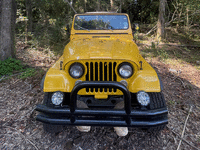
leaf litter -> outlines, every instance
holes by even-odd
[[[157,69],[162,79],[164,86],[164,91],[163,91],[167,104],[169,112],[168,116],[169,118],[169,122],[166,129],[165,129],[159,134],[150,133],[146,131],[136,128],[129,128],[129,134],[125,137],[118,137],[112,127],[92,127],[91,131],[87,133],[82,133],[75,128],[70,126],[65,128],[63,131],[58,134],[52,135],[43,131],[42,123],[36,121],[35,118],[37,113],[34,109],[36,105],[42,102],[44,93],[39,88],[41,77],[29,77],[25,79],[20,79],[16,77],[12,77],[10,80],[0,81],[0,88],[0,149],[17,149],[27,150],[38,149],[54,149],[58,150],[67,149],[65,150],[73,149],[77,150],[110,149],[154,149],[173,150],[177,148],[181,139],[180,149],[187,150],[200,149],[200,87],[189,82],[192,77],[187,67],[187,72],[183,69],[181,75],[171,73],[169,70],[170,66],[155,59],[147,60],[151,65]],[[29,49],[23,50],[23,44],[17,44],[17,57],[27,64],[29,64],[33,67],[39,67],[46,70],[59,58],[55,56],[48,57],[50,56],[45,52],[40,50]],[[186,125],[184,125],[191,106],[193,107],[189,117],[188,117]],[[198,72],[193,71],[196,79],[199,81]],[[185,128],[183,137],[181,138],[182,133],[184,128]]]

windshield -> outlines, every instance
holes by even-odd
[[[125,30],[129,28],[128,21],[128,19],[126,15],[79,15],[75,17],[74,28],[76,30]]]

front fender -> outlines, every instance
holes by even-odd
[[[135,93],[139,91],[152,92],[160,92],[161,90],[160,82],[158,77],[156,73],[157,72],[150,72],[142,71],[138,71],[138,72],[135,77],[132,81],[130,85],[129,86],[129,90],[133,93]]]
[[[71,90],[70,87],[72,88],[74,86],[69,86],[72,84],[72,80],[71,83],[66,72],[63,70],[62,69],[60,65],[60,62],[63,61],[63,56],[61,56],[59,60],[51,67],[43,78],[43,80],[41,82],[41,87],[42,87],[44,92],[52,92],[59,91],[66,92]]]
[[[154,69],[142,58],[141,58],[143,65],[142,69],[138,70],[134,77],[132,79],[129,84],[129,88],[130,92],[131,92],[135,93],[139,91],[154,92],[159,92],[163,89],[162,84],[158,75]]]
[[[44,84],[44,86],[43,91],[45,92],[49,92],[60,91],[65,92],[70,90],[69,88],[70,82],[67,78],[67,76],[66,72],[62,70],[58,70],[51,68],[47,73],[45,77]]]

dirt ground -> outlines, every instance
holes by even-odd
[[[13,149],[36,150],[48,149],[55,150],[68,150],[72,149],[79,150],[102,150],[111,149],[116,150],[120,149],[137,150],[145,149],[158,150],[164,149],[169,150],[173,150],[177,149],[187,116],[189,115],[186,126],[180,149],[183,150],[193,150],[200,149],[200,71],[195,69],[194,67],[187,63],[184,64],[180,67],[163,63],[156,58],[147,60],[153,67],[157,69],[162,79],[164,86],[164,91],[163,91],[167,104],[169,112],[169,122],[166,129],[159,134],[149,133],[137,128],[129,128],[129,134],[125,137],[118,137],[112,127],[92,127],[91,131],[87,133],[81,133],[74,127],[66,127],[61,133],[54,135],[46,133],[43,130],[42,123],[35,121],[36,112],[34,109],[36,105],[42,102],[43,98],[43,93],[39,87],[41,76],[31,77],[24,79],[23,80],[14,76],[8,80],[2,81],[0,83],[0,149],[3,150]],[[46,69],[52,65],[58,57],[54,56],[49,52],[45,52],[42,50],[36,50],[24,47],[18,43],[19,47],[17,49],[17,57],[33,67]],[[170,68],[176,70],[181,69],[181,72],[176,72],[170,71]]]

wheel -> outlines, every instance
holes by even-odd
[[[63,126],[61,125],[55,125],[47,124],[43,123],[43,127],[44,131],[52,134],[57,134],[61,132],[62,130],[63,132]]]
[[[60,133],[64,128],[64,126],[62,125],[54,125],[43,123],[43,127],[44,131],[49,133],[56,134]],[[43,104],[47,106],[51,106],[50,102],[51,98],[51,97],[50,93],[45,93],[44,97]]]
[[[150,96],[150,104],[148,108],[148,109],[152,110],[162,108],[166,108],[166,104],[163,93],[159,92],[160,93],[148,93]],[[156,133],[160,133],[160,130],[161,132],[164,128],[165,130],[166,124],[163,125],[160,125],[155,127],[151,127],[144,130],[147,130],[149,132]],[[164,118],[168,118],[167,113],[164,117],[163,115]]]
[[[150,97],[150,102],[149,109],[152,110],[162,108],[166,108],[166,105],[163,93],[159,92],[160,93],[148,93]]]

